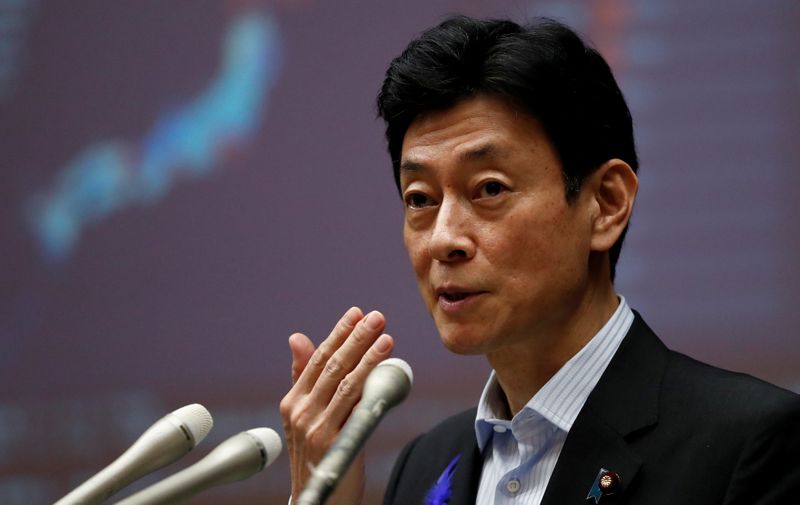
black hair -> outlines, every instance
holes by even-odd
[[[411,123],[421,113],[446,109],[467,97],[483,94],[503,97],[520,106],[541,124],[560,157],[568,202],[573,201],[586,177],[608,160],[619,157],[637,171],[638,163],[634,142],[632,120],[628,107],[607,63],[597,51],[589,46],[570,28],[554,20],[541,18],[523,26],[509,20],[481,20],[463,16],[455,16],[422,33],[390,64],[377,99],[378,113],[386,122],[386,135],[396,183],[400,187],[399,170],[403,139]],[[627,227],[609,252],[612,281]]]

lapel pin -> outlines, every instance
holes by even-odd
[[[602,468],[601,468],[586,498],[587,501],[593,499],[595,504],[599,504],[602,497],[605,496],[612,495],[621,489],[621,477],[615,472]]]

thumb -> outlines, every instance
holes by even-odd
[[[288,341],[292,356],[292,363],[291,370],[292,384],[296,383],[303,371],[306,367],[311,357],[315,350],[313,343],[307,336],[301,333],[295,333],[290,336]]]

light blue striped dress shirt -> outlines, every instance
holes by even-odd
[[[510,504],[539,505],[560,454],[568,433],[589,395],[599,380],[633,322],[634,316],[624,298],[620,297],[619,306],[609,320],[589,342],[558,371],[510,421],[500,418],[505,411],[503,395],[493,371],[480,398],[475,424],[476,436],[484,461],[477,498],[477,505],[505,505]]]

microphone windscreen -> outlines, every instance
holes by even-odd
[[[269,466],[280,455],[282,448],[282,443],[279,435],[273,429],[262,427],[248,430],[246,432],[257,440],[264,449],[266,453],[265,467]]]
[[[213,418],[207,409],[202,405],[195,403],[179,408],[171,413],[177,420],[189,430],[194,440],[195,445],[199,444],[209,433],[213,427]]]
[[[412,370],[410,366],[407,362],[402,359],[398,358],[389,358],[384,360],[377,365],[378,367],[383,366],[394,366],[402,370],[405,374],[408,379],[410,385],[413,385],[413,374]]]

